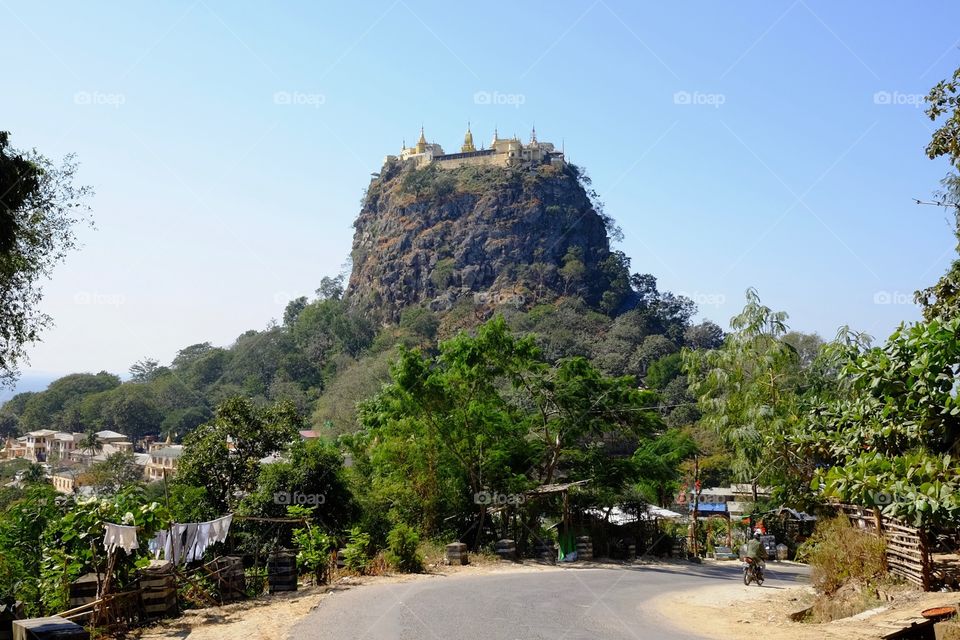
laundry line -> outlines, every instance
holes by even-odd
[[[199,523],[173,523],[167,528],[158,532],[149,544],[149,549],[158,560],[161,556],[176,565],[180,565],[201,559],[208,548],[217,543],[226,541],[234,515],[229,514],[213,520]]]

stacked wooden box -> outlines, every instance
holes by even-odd
[[[246,598],[246,583],[242,558],[238,556],[223,556],[214,560],[212,564],[213,571],[217,572],[217,582],[220,589],[220,593],[222,601],[230,601]]]
[[[510,539],[503,539],[496,542],[495,553],[503,560],[508,560],[513,561],[517,559],[517,550],[515,541]]]
[[[143,609],[147,617],[151,618],[176,616],[178,612],[177,589],[176,579],[172,563],[164,561],[157,561],[139,571],[139,584]]]
[[[269,592],[271,593],[286,591],[297,591],[298,581],[298,574],[296,556],[293,552],[285,551],[272,553],[268,559],[268,570]]]
[[[447,564],[458,565],[465,565],[469,562],[468,557],[467,544],[457,542],[446,545],[446,549],[445,556]]]
[[[588,561],[593,559],[593,548],[591,538],[588,536],[581,536],[576,539],[577,560],[586,560]]]
[[[90,634],[81,626],[58,616],[20,620],[12,622],[12,632],[13,640],[89,640]]]
[[[538,540],[534,546],[534,557],[540,560],[551,562],[556,562],[557,558],[557,551],[553,541],[548,541]]]
[[[70,584],[69,590],[68,609],[74,609],[93,602],[97,599],[99,586],[99,579],[97,573],[89,573],[82,576]],[[92,615],[92,611],[90,611],[74,618],[75,621],[83,623],[90,619]]]

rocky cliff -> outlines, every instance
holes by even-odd
[[[616,306],[624,294],[627,270],[622,254],[611,253],[607,233],[609,221],[594,207],[578,168],[570,166],[531,165],[507,168],[491,167],[464,167],[448,171],[432,166],[417,170],[391,161],[369,185],[355,227],[352,255],[353,267],[347,292],[349,302],[384,323],[396,322],[405,306],[423,304],[435,311],[447,311],[458,305],[488,311],[505,304],[527,307],[566,296],[582,298],[593,307]]]

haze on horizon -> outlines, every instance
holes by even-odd
[[[475,12],[447,3],[400,0],[359,4],[244,5],[198,0],[159,5],[3,3],[5,34],[0,50],[9,61],[0,122],[18,148],[34,147],[54,159],[75,152],[82,163],[80,182],[94,186],[96,230],[80,230],[84,246],[55,271],[42,307],[57,323],[32,350],[25,379],[101,369],[121,373],[145,355],[167,364],[180,348],[205,340],[222,345],[281,316],[288,299],[312,293],[322,277],[340,272],[350,249],[353,221],[371,172],[425,128],[427,138],[451,149],[459,145],[468,120],[478,143],[490,141],[494,129],[526,138],[534,124],[543,138],[563,144],[569,160],[586,168],[609,213],[620,223],[633,272],[656,274],[661,288],[688,295],[700,304],[700,315],[725,326],[753,285],[768,306],[789,312],[791,328],[831,337],[844,324],[884,338],[901,322],[919,318],[911,292],[934,282],[953,257],[954,239],[944,211],[912,203],[935,190],[948,169],[947,160],[929,161],[922,151],[934,129],[923,113],[922,96],[960,64],[957,30],[960,8],[942,0],[916,8],[890,2],[865,6],[810,1],[671,5],[616,2],[528,4],[492,3]]]

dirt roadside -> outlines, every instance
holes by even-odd
[[[677,628],[709,638],[725,639],[760,635],[767,640],[864,640],[881,638],[895,630],[924,621],[920,614],[924,609],[958,604],[960,593],[898,593],[897,600],[858,615],[827,623],[817,624],[794,622],[789,616],[808,607],[814,601],[814,590],[807,585],[781,587],[745,585],[732,581],[718,585],[711,585],[691,590],[666,593],[649,605]]]

